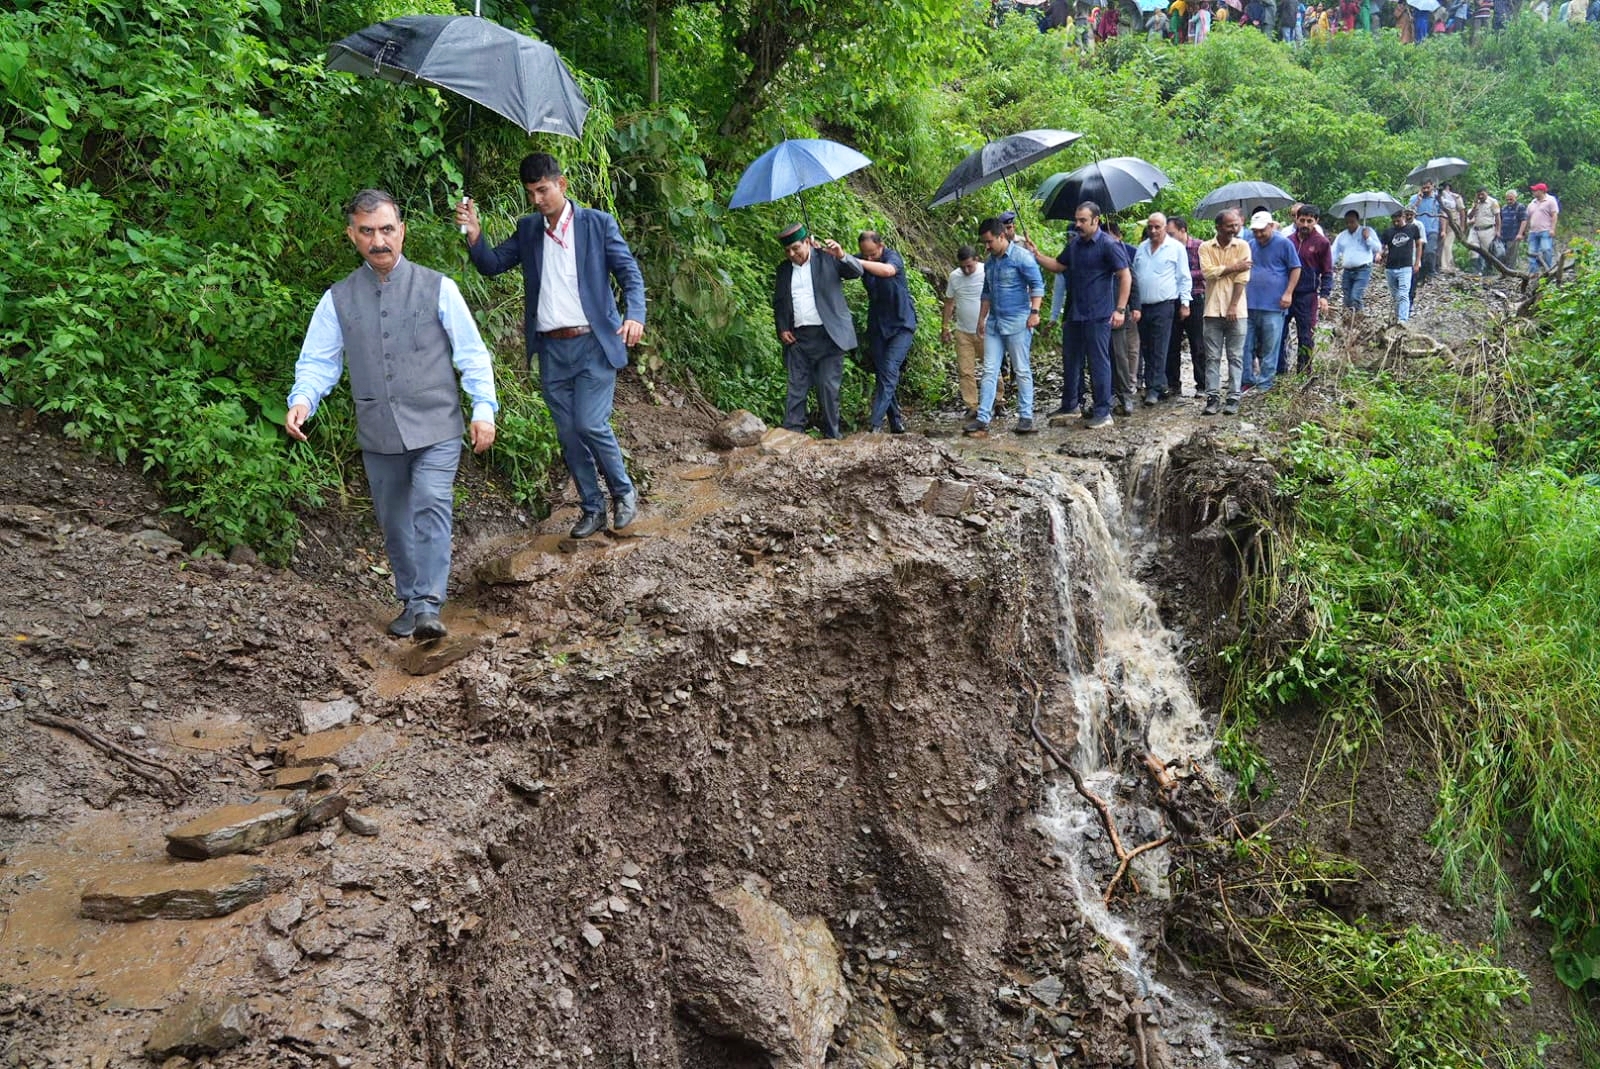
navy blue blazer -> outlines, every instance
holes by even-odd
[[[573,203],[572,233],[578,260],[579,297],[589,324],[612,366],[620,368],[628,364],[627,347],[618,333],[624,318],[644,324],[646,299],[641,271],[615,220],[610,214]],[[530,362],[543,351],[543,340],[536,332],[545,238],[545,217],[537,212],[519,218],[515,234],[491,249],[483,238],[467,248],[472,262],[482,275],[495,276],[521,264],[524,278],[526,351]],[[616,298],[607,279],[609,273],[622,287],[625,315],[619,313]]]

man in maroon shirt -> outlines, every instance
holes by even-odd
[[[1319,210],[1312,205],[1299,205],[1295,217],[1295,229],[1290,239],[1299,255],[1302,268],[1287,315],[1296,327],[1298,352],[1295,370],[1301,374],[1309,373],[1314,345],[1314,333],[1319,314],[1327,311],[1334,277],[1330,243],[1318,228]],[[1279,362],[1279,374],[1288,374],[1288,331],[1286,323]]]
[[[1203,316],[1192,311],[1188,318],[1174,323],[1170,338],[1166,366],[1166,391],[1161,395],[1163,400],[1175,400],[1182,396],[1181,367],[1181,350],[1183,339],[1188,337],[1196,397],[1203,397],[1205,393],[1205,376],[1206,352],[1203,333]],[[1200,266],[1199,251],[1201,242],[1190,235],[1186,220],[1179,215],[1168,218],[1168,235],[1186,248],[1192,284],[1191,309],[1204,309],[1205,279]]]

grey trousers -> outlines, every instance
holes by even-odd
[[[377,518],[384,535],[385,546],[398,600],[410,611],[438,611],[446,599],[451,557],[453,488],[462,449],[461,439],[453,438],[435,445],[394,455],[363,451],[362,455]]]
[[[1208,398],[1218,398],[1222,386],[1221,377],[1225,359],[1228,372],[1227,392],[1225,399],[1237,401],[1241,395],[1245,337],[1248,320],[1244,319],[1229,319],[1224,317],[1206,316],[1203,325],[1206,353],[1205,391]]]

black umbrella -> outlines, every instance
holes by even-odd
[[[1117,157],[1086,165],[1071,172],[1052,176],[1043,183],[1036,195],[1044,204],[1044,217],[1048,219],[1072,219],[1078,205],[1086,201],[1093,201],[1105,211],[1116,212],[1154,197],[1161,187],[1170,184],[1171,178],[1154,165],[1136,157]]]
[[[528,133],[543,132],[579,138],[589,106],[554,48],[476,16],[408,15],[369,26],[331,45],[326,59],[331,69],[399,82],[425,84],[451,91],[512,121]]]
[[[514,122],[527,133],[545,132],[579,139],[589,107],[572,76],[552,47],[477,16],[407,15],[369,26],[331,45],[326,58],[331,69],[403,83],[423,84],[453,92]],[[464,185],[471,186],[472,157],[468,141]],[[469,104],[467,129],[470,140],[473,114]]]
[[[940,186],[929,206],[936,207],[1010,176],[1059,151],[1084,135],[1076,132],[1048,129],[1026,131],[987,143],[956,166]]]
[[[1208,193],[1195,207],[1192,214],[1195,218],[1210,220],[1225,210],[1235,210],[1247,212],[1258,206],[1273,211],[1295,204],[1295,198],[1274,184],[1257,181],[1240,181],[1227,184]]]

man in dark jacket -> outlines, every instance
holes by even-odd
[[[602,474],[613,501],[613,524],[618,530],[629,526],[637,515],[638,497],[610,423],[617,372],[628,363],[627,350],[637,344],[644,331],[645,295],[642,273],[611,214],[577,205],[567,198],[567,180],[554,156],[537,152],[522,159],[518,176],[537,210],[519,219],[515,233],[492,249],[483,239],[475,204],[464,199],[455,213],[468,242],[469,257],[480,273],[490,276],[521,266],[524,282],[526,351],[531,364],[537,358],[542,394],[551,413],[566,464],[580,494],[581,515],[571,532],[573,538],[588,537],[606,528],[605,499],[599,482]],[[620,313],[611,285],[613,277],[622,289],[626,313]]]
[[[917,321],[903,259],[900,254],[886,246],[878,232],[869,229],[859,235],[860,262],[865,273],[863,279],[869,298],[867,326],[868,343],[876,380],[869,425],[873,432],[881,432],[886,419],[892,434],[904,433],[905,427],[896,399],[897,388],[903,366],[912,346]]]
[[[773,304],[776,327],[783,349],[788,378],[784,428],[802,433],[806,428],[807,397],[815,389],[825,437],[840,439],[839,402],[844,353],[857,347],[857,336],[842,290],[842,280],[861,278],[865,272],[861,261],[844,251],[837,241],[818,242],[803,224],[794,224],[778,234],[787,258],[776,270]]]

